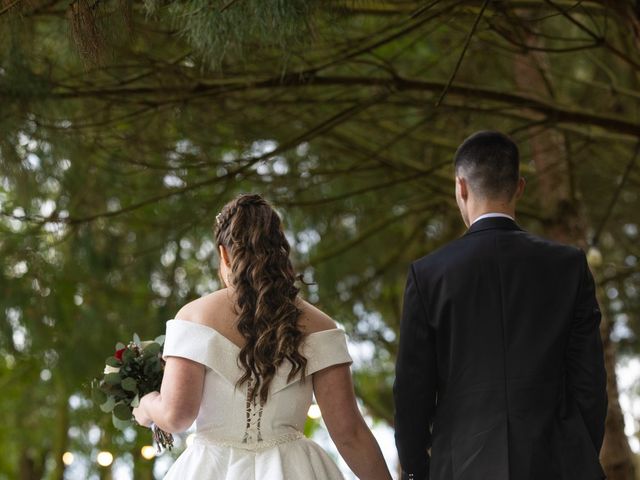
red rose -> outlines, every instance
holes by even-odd
[[[123,348],[115,351],[114,357],[120,361],[122,361],[123,352],[125,351],[125,348]]]

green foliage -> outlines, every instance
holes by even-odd
[[[235,59],[243,57],[247,48],[262,50],[275,47],[283,51],[292,44],[300,44],[312,35],[311,23],[313,19],[312,15],[320,7],[316,0],[200,0],[162,2],[158,0],[146,0],[145,5],[149,14],[158,15],[171,20],[173,25],[199,55],[203,56],[213,67],[220,67],[225,59]]]

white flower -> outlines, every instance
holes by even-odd
[[[104,370],[104,374],[113,373],[118,373],[120,369],[119,367],[113,367],[109,365],[106,365]]]

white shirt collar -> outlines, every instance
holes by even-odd
[[[499,217],[503,217],[508,218],[514,221],[516,220],[511,216],[503,213],[499,213],[491,212],[482,215],[476,218],[471,224],[475,223],[480,220],[486,218]]]

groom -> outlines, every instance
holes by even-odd
[[[595,294],[594,281],[582,250],[548,241],[522,230],[514,220],[516,203],[524,191],[524,179],[519,176],[519,150],[509,137],[497,132],[481,131],[466,139],[455,154],[456,200],[468,230],[464,236],[411,264],[405,291],[394,388],[396,443],[405,480],[599,480],[605,477],[598,458],[603,439],[607,407],[606,378],[599,328],[601,316]]]

